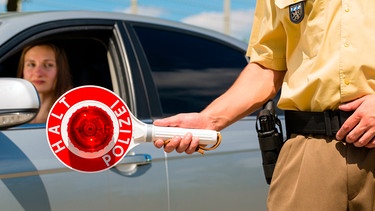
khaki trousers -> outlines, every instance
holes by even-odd
[[[368,210],[375,210],[375,184],[374,180],[375,160],[375,149],[358,148],[344,142],[333,140],[325,136],[309,136],[293,135],[284,145],[282,149],[275,169],[268,196],[267,207],[269,211],[279,210],[284,211],[294,210],[301,211],[317,210],[328,211],[342,211],[351,210],[355,211]]]

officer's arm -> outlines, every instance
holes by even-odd
[[[198,113],[183,113],[155,121],[154,124],[158,126],[165,126],[191,128],[211,129],[219,131],[245,116],[255,111],[259,108],[269,99],[275,96],[280,88],[286,71],[274,71],[263,67],[255,63],[251,63],[246,66],[232,86],[222,95],[215,100],[205,109]],[[178,152],[185,152],[189,154],[194,152],[198,145],[198,140],[193,138],[191,134],[189,133],[182,137],[177,136],[173,138],[166,145],[163,140],[156,140],[154,143],[157,148],[164,147],[165,152],[171,152],[175,150]]]

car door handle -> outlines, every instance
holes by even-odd
[[[146,154],[137,154],[131,155],[133,154],[127,154],[120,163],[120,165],[129,165],[133,164],[138,165],[146,165],[151,163],[152,159],[150,155]]]
[[[151,167],[151,163],[152,159],[150,155],[146,154],[136,154],[133,152],[129,152],[122,160],[121,162],[114,167],[114,170],[118,173],[124,176],[138,176],[143,174]]]

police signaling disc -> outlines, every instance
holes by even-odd
[[[127,153],[131,149],[141,143],[154,141],[158,139],[168,140],[176,136],[183,136],[190,131],[192,135],[199,138],[199,146],[197,150],[201,152],[214,149],[219,146],[221,140],[221,136],[219,132],[213,130],[195,129],[190,129],[174,127],[159,127],[141,122],[131,113],[123,100],[110,90],[97,86],[82,86],[71,90],[62,95],[53,105],[48,115],[46,132],[49,145],[52,151],[55,155],[63,164],[72,169],[81,172],[100,172],[115,166]]]
[[[65,93],[55,102],[50,111],[47,120],[46,131],[49,145],[53,153],[63,164],[72,169],[81,172],[99,172],[110,168],[117,164],[126,154],[131,147],[132,135],[133,131],[131,114],[124,101],[111,91],[98,86],[82,86],[73,89]]]

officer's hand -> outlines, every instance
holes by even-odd
[[[168,153],[173,151],[176,150],[176,152],[180,153],[184,152],[187,154],[191,154],[195,152],[198,146],[199,142],[199,138],[195,137],[192,137],[192,133],[188,133],[183,136],[184,137],[176,136],[169,140],[165,140],[160,139],[155,141],[154,144],[157,148],[162,148],[164,145],[164,151]]]
[[[371,94],[360,98],[348,103],[339,106],[339,109],[345,111],[355,111],[345,122],[337,133],[336,137],[339,141],[344,139],[348,143],[353,143],[354,146],[359,147],[375,148],[375,94]]]
[[[172,127],[192,128],[207,129],[207,125],[208,119],[203,116],[202,114],[198,113],[184,113],[180,114],[166,118],[153,121],[155,126]],[[199,139],[197,137],[193,137],[191,133],[188,133],[181,137],[176,136],[169,140],[165,140],[159,139],[154,141],[154,145],[158,148],[162,148],[164,145],[164,151],[169,153],[175,150],[180,153],[184,152],[188,154],[191,154],[195,152],[197,148],[199,143]]]

